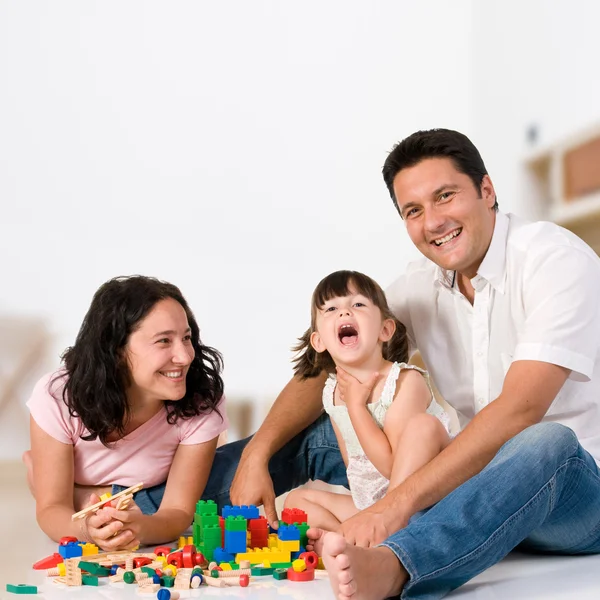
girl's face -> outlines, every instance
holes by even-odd
[[[130,401],[146,403],[157,401],[182,399],[186,392],[186,376],[190,365],[195,356],[195,352],[191,342],[191,333],[186,314],[183,308],[176,300],[169,298],[158,302],[143,320],[139,324],[138,328],[131,334],[126,347],[126,356],[130,371],[131,383],[128,393]]]
[[[357,364],[364,360],[369,359],[381,344],[391,338],[395,329],[394,322],[390,319],[383,320],[380,309],[370,299],[356,291],[353,287],[349,286],[349,295],[341,297],[335,297],[327,300],[323,306],[317,309],[316,324],[316,331],[311,334],[311,343],[314,349],[319,353],[327,350],[337,364]]]

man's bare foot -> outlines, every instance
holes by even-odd
[[[333,591],[337,598],[341,600],[383,600],[391,596],[396,596],[400,594],[404,585],[408,579],[408,574],[394,553],[388,547],[363,548],[347,544],[340,534],[330,532],[323,536],[323,560],[329,575]]]
[[[35,499],[35,495],[33,481],[33,464],[31,456],[31,451],[27,449],[22,456],[22,460],[26,468],[27,472],[27,482],[30,492]]]
[[[324,530],[319,528],[314,527],[310,527],[307,531],[307,536],[308,538],[306,548],[308,551],[312,551],[316,552],[318,556],[323,556],[323,542],[324,536],[328,533]]]

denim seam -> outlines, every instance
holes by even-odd
[[[406,583],[405,589],[413,586],[420,582],[437,576],[460,566],[489,547],[496,540],[512,521],[529,511],[537,502],[541,494],[546,491],[559,472],[565,469],[571,461],[583,462],[579,458],[575,457],[568,459],[556,469],[551,479],[539,489],[537,493],[523,506],[509,517],[486,540],[476,548],[472,550],[467,554],[442,568],[417,578],[412,578]]]

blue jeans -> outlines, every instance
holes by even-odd
[[[403,599],[435,600],[442,597],[499,561],[515,548],[527,551],[570,555],[600,553],[600,480],[598,468],[593,458],[580,445],[573,431],[557,423],[543,423],[528,428],[505,444],[490,463],[478,474],[431,508],[410,521],[407,527],[390,536],[382,545],[392,549],[410,576],[401,595]]]
[[[346,471],[335,435],[328,415],[323,414],[313,423],[289,442],[270,459],[269,470],[273,481],[276,497],[305,483],[310,479],[325,481],[332,484],[348,486]],[[223,506],[231,504],[229,493],[234,475],[243,450],[252,437],[227,444],[217,449],[210,476],[201,499],[216,501],[220,513]],[[134,500],[144,514],[153,514],[158,510],[165,490],[165,482],[151,488],[144,489],[134,495]],[[112,490],[113,494],[123,490],[124,486],[114,485]],[[250,472],[246,476],[253,476]]]

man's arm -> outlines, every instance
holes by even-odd
[[[322,391],[326,377],[325,373],[316,377],[302,380],[298,377],[292,378],[276,399],[265,420],[242,453],[230,491],[230,498],[234,505],[248,504],[263,505],[269,523],[276,526],[278,522],[275,506],[275,497],[273,485],[268,469],[269,461],[274,454],[290,440],[317,419],[322,411]]]
[[[569,375],[569,370],[553,364],[536,361],[517,361],[512,364],[507,374],[500,396],[477,414],[467,426],[439,455],[368,509],[342,524],[342,531],[348,541],[363,546],[373,545],[381,542],[392,533],[406,526],[411,516],[417,512],[433,505],[482,470],[493,458],[504,443],[528,427],[541,421]]]

